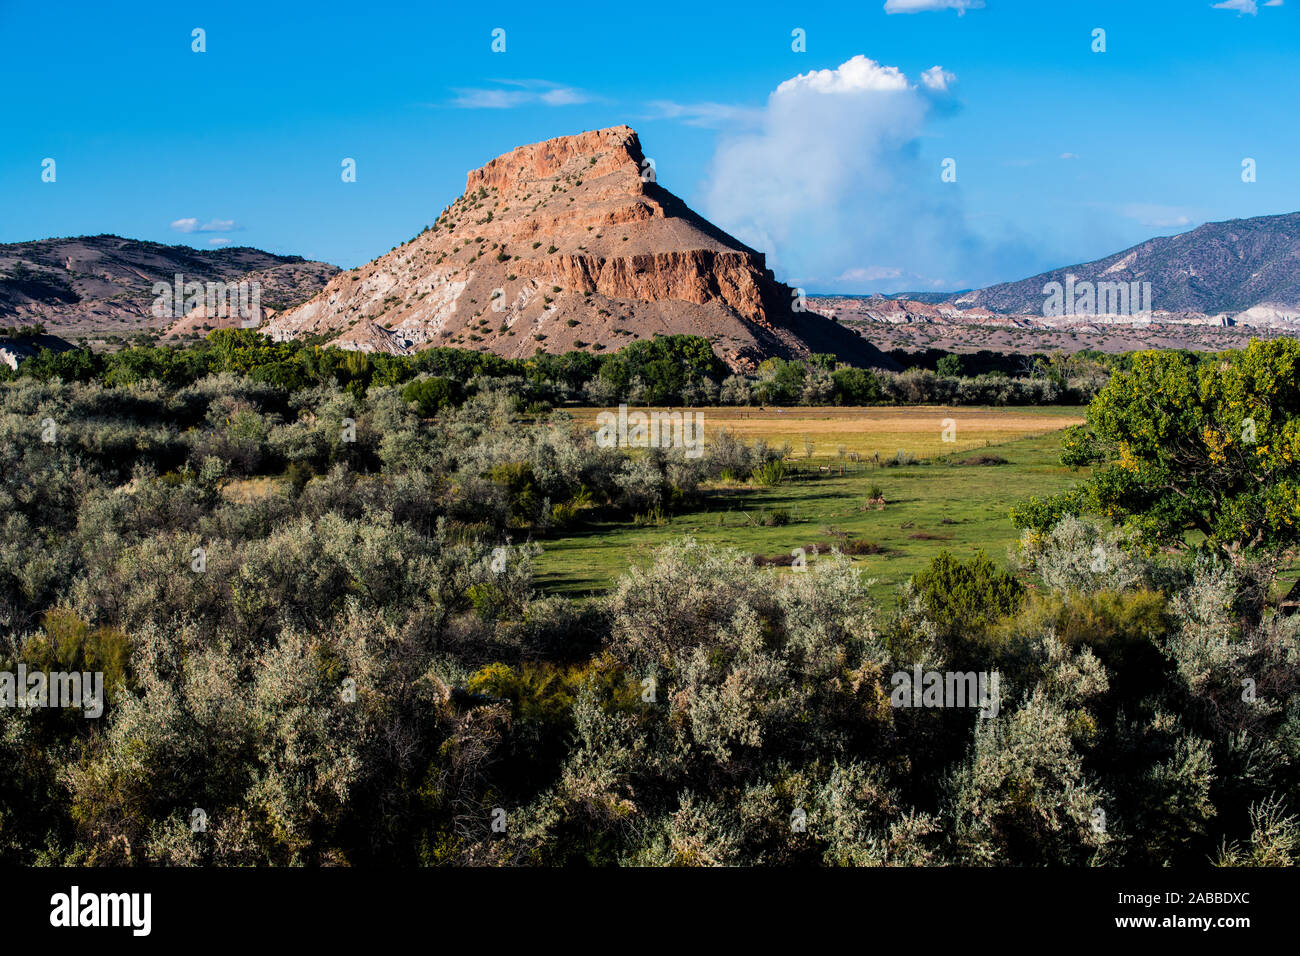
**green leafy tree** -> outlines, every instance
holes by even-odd
[[[959,377],[962,373],[962,362],[960,357],[956,355],[946,355],[939,359],[936,366],[936,370],[939,375],[947,377]]]
[[[415,404],[423,416],[430,417],[453,403],[455,391],[453,383],[446,378],[432,376],[411,382],[402,389],[401,396],[405,401]]]
[[[1196,358],[1181,352],[1144,352],[1133,355],[1130,369],[1115,376],[1090,404],[1087,423],[1066,437],[1065,464],[1095,467],[1090,477],[1078,490],[1046,501],[1032,500],[1012,514],[1017,525],[1044,531],[1063,515],[1092,511],[1128,525],[1150,544],[1183,547],[1198,540],[1239,562],[1250,552],[1275,552],[1295,544],[1300,523],[1300,343],[1288,338],[1269,342],[1253,341],[1246,350]]]
[[[838,404],[853,405],[865,405],[879,400],[881,396],[879,384],[874,374],[867,370],[851,367],[836,370],[832,375],[835,391],[835,400]]]
[[[948,634],[969,633],[983,629],[1020,608],[1024,597],[1024,589],[1012,575],[999,569],[981,550],[970,561],[962,561],[944,549],[928,567],[913,577],[913,584],[932,621]]]

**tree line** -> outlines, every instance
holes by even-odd
[[[843,365],[829,355],[814,355],[805,360],[770,358],[748,372],[734,374],[718,359],[706,338],[686,335],[659,336],[634,342],[608,356],[581,350],[509,360],[487,352],[436,346],[407,356],[344,350],[309,339],[274,342],[254,330],[223,329],[187,346],[136,345],[111,352],[43,350],[22,362],[16,373],[0,369],[0,375],[120,386],[150,380],[181,388],[212,374],[231,372],[293,392],[329,384],[362,396],[370,387],[410,386],[408,395],[428,413],[465,400],[482,382],[511,380],[528,403],[540,407],[566,405],[606,405],[623,401],[646,405],[843,405],[910,404],[1007,405],[1080,404],[1091,398],[1127,358],[1092,354],[997,357],[992,354],[892,353],[904,371],[881,371]]]

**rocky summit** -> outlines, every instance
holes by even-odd
[[[889,360],[865,340],[822,315],[803,310],[792,289],[776,281],[761,255],[703,219],[657,182],[634,129],[620,126],[518,147],[468,174],[465,191],[419,236],[362,267],[338,274],[312,299],[273,318],[265,330],[277,339],[320,334],[347,348],[400,354],[435,345],[489,350],[509,358],[572,350],[614,351],[632,341],[662,334],[693,334],[709,337],[718,356],[734,369],[746,369],[771,356],[792,358],[827,352],[858,365],[890,366]]]

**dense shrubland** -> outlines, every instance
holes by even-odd
[[[463,392],[425,419],[402,381],[286,386],[228,370],[191,379],[64,383],[28,376],[0,386],[0,499],[5,527],[0,562],[0,667],[102,670],[108,690],[105,714],[0,708],[0,858],[8,862],[91,864],[777,864],[822,865],[1294,863],[1300,850],[1300,619],[1284,616],[1268,600],[1282,535],[1262,549],[1212,539],[1178,550],[1142,521],[1116,525],[1064,507],[1026,532],[1012,573],[987,558],[943,555],[883,607],[872,602],[863,572],[837,552],[811,556],[804,572],[756,567],[750,555],[681,540],[642,557],[608,595],[579,603],[538,593],[531,563],[550,528],[598,512],[632,516],[690,495],[709,479],[752,475],[782,453],[718,436],[700,460],[654,450],[632,457],[573,432],[563,413],[538,421],[514,382],[451,378]],[[1000,709],[891,707],[891,675],[924,670],[998,672]],[[206,829],[193,832],[193,810],[205,811]]]

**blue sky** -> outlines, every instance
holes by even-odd
[[[203,248],[243,244],[354,267],[416,234],[462,191],[466,171],[519,144],[624,122],[637,129],[662,185],[764,252],[780,279],[816,292],[950,289],[983,285],[1105,255],[1154,235],[1177,233],[1206,221],[1300,210],[1300,2],[1180,0],[1075,3],[1068,0],[986,0],[981,8],[890,11],[887,7],[964,7],[979,0],[867,0],[852,4],[563,3],[491,4],[281,2],[37,4],[0,0],[0,82],[8,93],[0,123],[0,242],[103,232]],[[344,157],[357,160],[357,182],[340,181]],[[206,53],[191,51],[193,28],[206,30]],[[1256,160],[1256,182],[1241,181],[1245,157]],[[505,29],[505,53],[490,49],[495,28]],[[45,158],[55,159],[56,181],[41,181]],[[955,182],[941,179],[944,159],[955,160]],[[1097,28],[1105,29],[1105,53],[1091,50]],[[792,50],[794,29],[806,31],[805,51]]]

